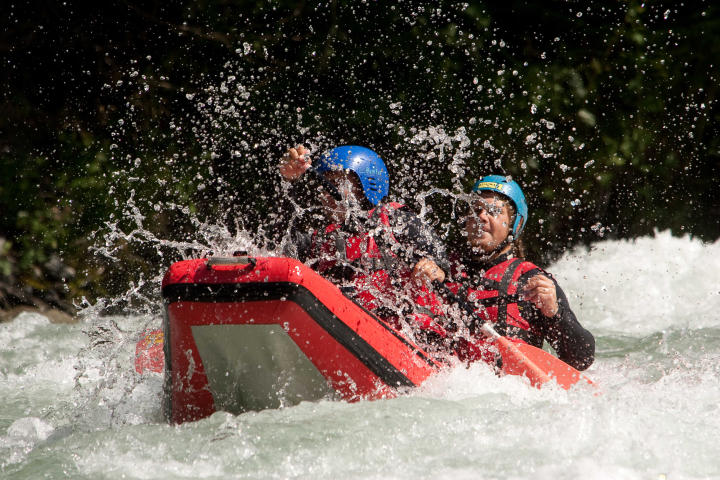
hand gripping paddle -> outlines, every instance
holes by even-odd
[[[585,382],[594,386],[593,382],[576,369],[549,353],[539,348],[524,343],[514,342],[498,333],[487,321],[480,328],[497,346],[502,359],[502,370],[508,374],[526,376],[534,387],[539,387],[548,382],[554,381],[564,389],[568,389],[576,384]],[[466,301],[453,292],[443,283],[436,281],[432,283],[437,290],[450,301],[458,305],[472,317],[476,316],[475,309]]]

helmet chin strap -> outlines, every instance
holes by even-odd
[[[493,250],[489,252],[485,252],[482,254],[477,256],[476,258],[481,261],[486,261],[491,259],[500,254],[504,248],[512,243],[511,236],[510,234],[505,240],[497,245]]]

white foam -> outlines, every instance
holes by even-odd
[[[19,463],[25,460],[36,444],[45,440],[53,433],[54,427],[42,419],[35,417],[24,417],[14,421],[8,428],[5,436],[0,436],[0,473],[8,466]]]
[[[599,385],[600,394],[591,389],[532,388],[522,377],[498,376],[486,365],[458,366],[433,377],[418,389],[392,400],[350,404],[326,401],[236,416],[219,413],[201,421],[175,427],[160,420],[162,375],[138,375],[133,371],[134,345],[143,327],[159,325],[159,318],[136,316],[88,319],[88,325],[102,327],[107,334],[93,337],[97,344],[79,354],[88,341],[80,326],[59,326],[35,316],[0,325],[0,358],[13,358],[1,365],[5,372],[0,385],[8,417],[15,420],[0,439],[0,470],[27,462],[27,468],[38,468],[45,458],[73,458],[62,467],[69,477],[149,477],[332,478],[529,478],[553,480],[578,478],[667,479],[715,478],[717,462],[716,433],[720,428],[717,400],[720,396],[720,332],[714,310],[719,309],[713,273],[717,268],[718,245],[663,233],[633,241],[609,241],[572,251],[549,268],[569,295],[579,319],[598,337],[598,361],[585,373]],[[73,389],[73,364],[88,368]],[[68,433],[61,442],[53,440],[61,430]]]
[[[47,439],[54,430],[53,426],[39,418],[35,417],[26,417],[14,421],[7,431],[7,439],[17,441],[35,443]]]
[[[573,309],[583,325],[595,331],[642,335],[670,328],[720,327],[720,285],[717,280],[720,269],[720,241],[709,245],[688,236],[675,237],[669,231],[657,232],[654,237],[644,237],[633,240],[600,242],[589,248],[575,248],[549,267],[569,297]]]

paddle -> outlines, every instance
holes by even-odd
[[[516,342],[498,334],[491,324],[486,322],[480,328],[497,346],[503,361],[503,369],[507,374],[524,375],[530,380],[531,384],[538,387],[545,383],[555,380],[559,385],[566,389],[579,382],[585,382],[595,385],[576,369],[549,353],[539,348],[524,343]],[[472,306],[449,289],[443,282],[433,282],[435,290],[447,299],[463,308],[470,318],[476,318],[477,314]],[[410,257],[414,257],[418,261],[417,254],[408,251]],[[407,246],[398,243],[399,247],[407,252]],[[381,244],[380,238],[376,238],[376,243]]]
[[[135,369],[137,373],[142,374],[146,372],[162,373],[164,370],[164,358],[163,345],[164,337],[162,329],[145,331],[136,345],[135,360]]]
[[[480,328],[497,346],[502,359],[502,366],[504,373],[527,376],[533,386],[538,387],[548,382],[555,381],[564,389],[568,389],[578,383],[585,382],[594,386],[594,383],[577,370],[551,354],[539,348],[524,343],[514,342],[507,338],[500,335],[489,323],[485,321]],[[475,309],[465,300],[456,294],[445,284],[434,280],[433,285],[438,292],[447,299],[461,307],[472,318],[476,317]]]

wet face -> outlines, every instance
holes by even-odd
[[[363,210],[364,201],[364,195],[361,183],[355,174],[345,171],[330,171],[323,174],[325,178],[336,187],[342,198],[339,202],[329,193],[321,188],[320,200],[331,221],[335,223],[344,223],[347,217],[347,213],[352,209]]]
[[[469,215],[465,224],[465,231],[468,243],[474,254],[481,256],[492,253],[508,236],[511,230],[511,212],[506,197],[490,192],[483,192],[474,198]],[[508,244],[500,253],[503,253],[511,248]]]

